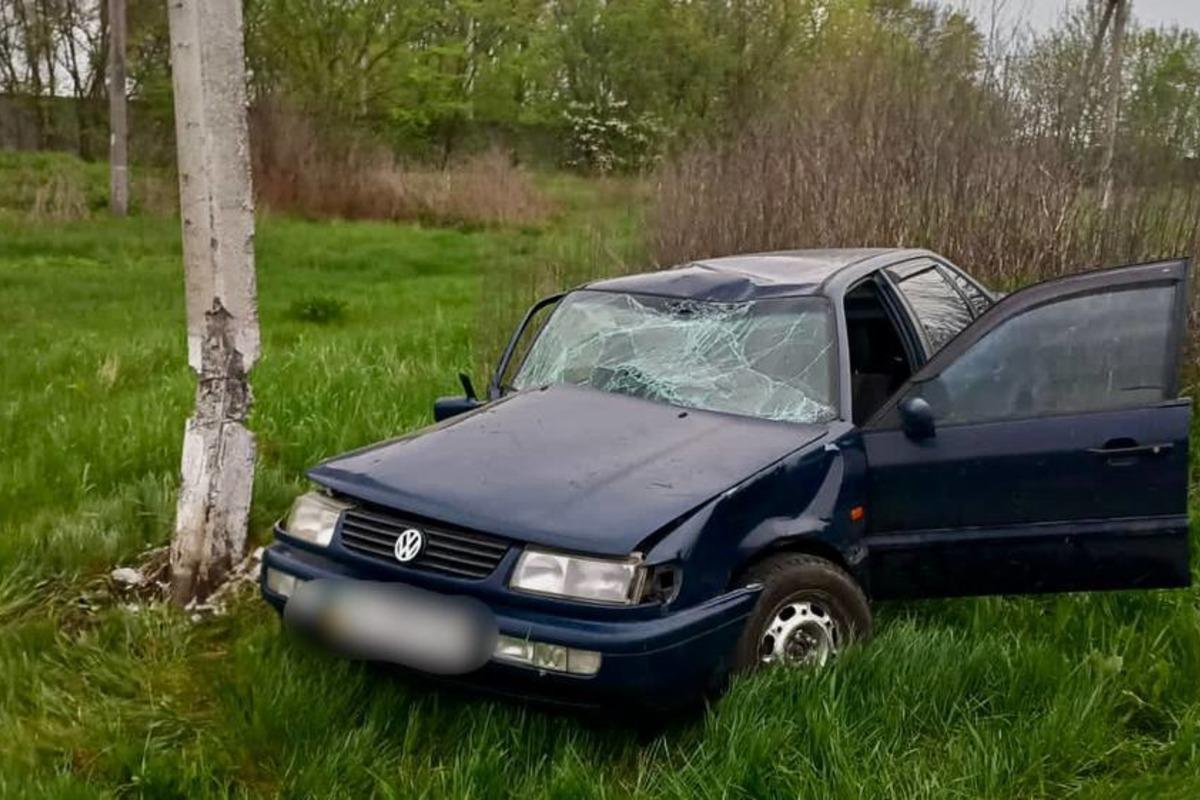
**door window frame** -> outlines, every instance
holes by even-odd
[[[840,299],[834,304],[839,326],[840,352],[839,385],[844,388],[844,394],[838,393],[842,409],[839,419],[852,423],[853,415],[852,367],[849,349],[849,318],[846,311],[846,299],[855,290],[869,283],[873,284],[886,316],[895,329],[910,369],[909,378],[896,391],[900,391],[909,385],[908,381],[920,370],[927,360],[924,343],[919,337],[919,328],[910,317],[893,287],[882,273],[883,269],[878,269],[856,280],[841,292]],[[894,392],[880,408],[887,408],[895,398]],[[867,421],[857,427],[864,428]]]
[[[1164,376],[1164,398],[1154,403],[1137,403],[1131,408],[1177,404],[1180,387],[1180,361],[1186,334],[1190,259],[1173,259],[1094,270],[1032,284],[998,300],[918,369],[861,428],[865,430],[895,430],[901,427],[897,407],[901,399],[909,394],[914,386],[937,378],[945,368],[997,327],[1014,318],[1046,305],[1078,297],[1141,287],[1170,286],[1175,292],[1166,346],[1172,354],[1166,361],[1168,374]],[[1036,414],[1011,420],[1090,413],[1084,409],[1058,414]],[[947,423],[954,426],[989,424],[1010,420],[987,421]]]
[[[928,359],[924,341],[920,338],[920,324],[911,316],[895,288],[880,269],[854,282],[841,294],[841,312],[846,321],[847,330],[845,334],[848,338],[849,321],[845,314],[846,297],[854,291],[867,283],[873,283],[885,313],[898,334],[910,368],[910,377],[916,374],[924,365]],[[851,366],[847,360],[847,377]]]
[[[976,315],[973,307],[968,298],[956,284],[952,275],[947,274],[944,264],[937,259],[929,256],[920,256],[886,266],[879,271],[883,280],[901,305],[916,331],[923,351],[922,363],[928,362],[932,357],[941,352],[955,339],[971,326],[981,315]],[[899,285],[911,277],[932,269],[936,272],[965,306],[971,321],[938,351],[933,349],[923,322]],[[985,296],[991,297],[990,293],[984,292]]]
[[[973,321],[979,317],[998,302],[998,297],[965,272],[946,260],[934,259],[951,284],[967,304]],[[981,312],[977,312],[970,298],[963,290],[959,280],[970,285],[988,301],[988,308]]]

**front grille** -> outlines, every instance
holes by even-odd
[[[491,574],[507,552],[509,545],[507,541],[499,538],[403,518],[384,511],[357,507],[344,512],[341,523],[341,540],[344,546],[353,551],[392,564],[398,564],[394,554],[395,543],[401,532],[409,528],[417,528],[424,536],[425,544],[419,555],[405,566],[463,577],[484,578]]]

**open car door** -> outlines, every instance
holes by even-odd
[[[1189,583],[1187,496],[1190,399],[1178,399],[1178,367],[1187,317],[1187,261],[1172,261],[1091,272],[1038,284],[1003,298],[936,355],[864,426],[863,437],[868,466],[867,538],[872,595],[885,598],[1182,586]]]

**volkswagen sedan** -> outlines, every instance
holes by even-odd
[[[766,665],[821,665],[872,631],[871,602],[895,598],[1174,587],[1189,583],[1187,499],[1190,401],[1179,395],[1178,361],[1185,337],[1187,261],[1161,262],[1076,274],[999,298],[946,259],[925,250],[784,251],[701,261],[666,270],[599,281],[537,303],[515,332],[481,399],[464,377],[465,396],[437,400],[434,426],[325,461],[308,472],[315,488],[297,499],[265,554],[261,592],[288,620],[352,656],[392,662],[492,690],[590,705],[661,706],[685,702],[721,685],[729,674]]]

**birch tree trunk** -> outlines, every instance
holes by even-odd
[[[185,427],[182,461],[182,478],[171,557],[171,590],[173,599],[181,605],[207,597],[244,555],[254,470],[255,440],[244,424],[252,401],[247,375],[260,353],[253,243],[254,221],[247,131],[242,0],[168,0],[186,286],[188,359],[198,378],[195,411]]]
[[[1103,54],[1103,46],[1114,11],[1120,0],[1106,0],[1103,12],[1093,36],[1080,81],[1072,95],[1071,110],[1067,117],[1067,124],[1071,126],[1070,130],[1075,133],[1069,139],[1074,139],[1083,135],[1082,130],[1083,114],[1092,91],[1097,68]]]
[[[1103,192],[1101,206],[1104,211],[1111,207],[1114,184],[1113,166],[1114,162],[1122,88],[1123,50],[1126,25],[1130,11],[1131,0],[1111,0],[1113,7],[1112,38],[1110,48],[1109,70],[1104,124],[1105,124],[1103,148],[1099,174]]]
[[[109,35],[107,86],[109,101],[110,141],[109,155],[110,165],[110,209],[114,215],[125,216],[128,210],[129,194],[129,179],[127,158],[127,144],[128,138],[125,55],[126,51],[126,0],[108,0],[108,13]]]

